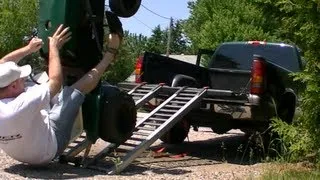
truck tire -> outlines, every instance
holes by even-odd
[[[187,136],[189,132],[190,127],[190,123],[185,119],[182,119],[176,124],[166,133],[159,139],[162,141],[168,144],[177,144],[182,143]],[[193,78],[192,77],[181,74],[177,74],[173,79],[171,86],[173,87],[177,87],[187,85],[192,86],[196,86],[196,80]]]
[[[296,102],[296,96],[291,92],[289,91],[281,95],[281,97],[277,102],[276,106],[277,108],[277,112],[276,112],[279,118],[283,121],[289,124],[291,124],[292,123],[295,110]],[[267,130],[264,130],[262,136],[261,136],[263,143],[264,148],[266,155],[271,156],[269,157],[274,157],[283,152],[283,146],[280,137],[278,133],[271,130],[270,125],[264,128]]]
[[[278,115],[281,120],[289,124],[292,123],[293,118],[294,116],[296,104],[296,98],[294,94],[289,92],[288,92],[283,95],[282,94],[281,100],[277,109]]]
[[[116,15],[121,17],[125,17],[125,18],[133,16],[138,10],[141,4],[141,0],[109,0],[109,4],[111,11],[113,11]]]
[[[229,125],[233,123],[230,123],[230,119],[232,119],[232,116],[228,114],[224,114],[220,113],[222,114],[217,114],[217,115],[213,117],[212,115],[212,117],[216,119],[216,123],[214,123],[211,127],[212,131],[215,133],[220,134],[224,134],[233,128]]]
[[[134,101],[130,95],[125,92],[114,86],[108,85],[102,85],[102,91],[101,114],[99,124],[99,137],[105,141],[118,144],[123,142],[131,136],[136,124],[136,117],[137,113]]]
[[[230,130],[232,129],[228,127],[211,127],[212,131],[217,134],[225,134],[226,133]]]
[[[179,122],[172,128],[160,138],[161,141],[168,144],[179,144],[183,142],[188,135],[190,127],[190,125],[188,121],[186,120],[182,120]]]

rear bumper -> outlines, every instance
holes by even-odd
[[[231,104],[226,104],[225,102],[221,102],[217,104],[214,104],[214,111],[217,113],[229,114],[235,120],[257,121],[269,121],[276,114],[274,105],[272,101],[268,101],[267,98],[262,98],[256,95],[249,95],[247,99],[247,102],[243,103],[235,104],[234,102]]]

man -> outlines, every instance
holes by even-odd
[[[84,100],[84,96],[96,87],[102,75],[106,69],[114,59],[117,51],[121,43],[121,34],[110,31],[108,46],[109,47],[102,60],[91,70],[71,86],[66,86],[61,90],[63,79],[59,54],[59,49],[70,39],[71,35],[68,28],[64,28],[61,24],[51,38],[49,36],[49,48],[48,73],[49,79],[47,83],[30,87],[25,87],[25,79],[31,72],[31,68],[29,65],[19,66],[17,64],[21,58],[40,49],[42,44],[42,40],[35,38],[26,46],[11,53],[4,57],[0,61],[0,148],[4,150],[9,156],[21,162],[36,165],[46,164],[62,153],[69,142],[74,121],[80,107]],[[58,102],[51,107],[51,99],[58,93]]]

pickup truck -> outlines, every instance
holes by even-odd
[[[190,87],[199,88],[207,87],[214,90],[227,90],[232,91],[233,96],[207,97],[203,98],[198,108],[194,108],[164,135],[160,138],[163,142],[173,144],[183,142],[187,136],[191,125],[196,131],[198,127],[210,127],[216,133],[225,133],[232,129],[240,129],[244,132],[249,134],[257,131],[262,132],[268,128],[272,118],[277,116],[287,123],[291,123],[297,107],[299,86],[293,80],[291,73],[299,72],[303,69],[303,65],[299,48],[293,45],[282,43],[276,43],[257,41],[248,41],[246,42],[226,42],[221,44],[214,50],[201,50],[198,55],[196,64],[192,64],[151,52],[146,52],[137,59],[135,73],[135,83],[142,83],[155,84],[164,83],[169,86],[174,87],[186,86]],[[208,66],[200,66],[200,61],[206,54],[209,58]],[[161,102],[161,96],[158,96],[156,102]],[[155,102],[154,106],[160,105]]]

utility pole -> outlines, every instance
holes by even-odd
[[[167,42],[167,47],[166,56],[168,57],[170,53],[170,47],[172,36],[171,38],[172,34],[173,23],[173,19],[171,16],[170,21],[170,23],[169,28]]]

